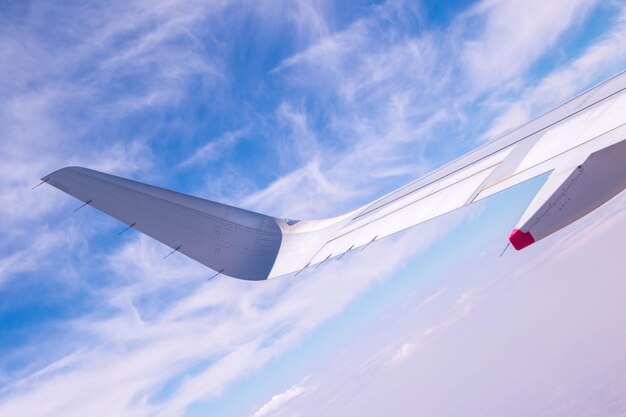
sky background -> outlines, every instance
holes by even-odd
[[[626,4],[621,1],[566,0],[440,1],[310,1],[304,0],[112,1],[5,1],[0,3],[0,413],[4,416],[466,416],[625,416],[626,410],[626,283],[623,238],[626,234],[626,197],[624,193],[584,219],[519,253],[510,250],[499,258],[509,232],[541,185],[541,178],[378,243],[291,279],[249,282],[222,277],[206,282],[213,272],[179,254],[163,259],[170,249],[133,231],[117,235],[125,226],[89,207],[73,213],[79,202],[47,185],[31,190],[41,176],[67,165],[81,165],[280,217],[313,218],[336,215],[371,201],[521,124],[626,67]]]

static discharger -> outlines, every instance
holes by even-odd
[[[321,262],[314,268],[317,269],[329,259],[332,255],[332,253],[330,254]]]
[[[363,248],[359,251],[362,252],[371,244],[378,238],[378,235],[376,235],[372,240],[365,245],[364,244]]]
[[[123,230],[118,233],[118,235],[120,235],[125,232],[134,227],[134,226],[138,223],[134,222]]]
[[[310,266],[311,262],[308,263],[300,270],[294,275],[297,276],[309,266]]]
[[[213,279],[222,274],[225,270],[224,268],[222,269],[215,274],[209,278],[208,277],[207,282]]]
[[[47,179],[42,180],[40,183],[35,186],[30,189],[33,190],[37,188],[43,184],[49,181],[50,178],[45,178]]]
[[[89,205],[93,200],[91,199],[89,200],[79,207],[73,210],[75,212],[79,210],[87,205]]]
[[[499,257],[502,257],[508,248],[511,244],[509,241],[507,244],[500,254]]]
[[[337,260],[339,260],[350,251],[354,248],[354,244],[348,248],[349,249],[345,251],[342,255],[337,258]]]
[[[182,247],[182,245],[180,245],[177,247],[163,258],[164,259],[168,258],[170,256],[176,252],[178,252]]]

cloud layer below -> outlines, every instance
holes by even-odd
[[[333,372],[334,363],[312,353],[302,354],[320,367],[297,375],[270,376],[287,356],[314,343],[327,344],[324,333],[345,320],[349,329],[385,298],[374,294],[394,291],[415,261],[447,273],[478,265],[465,256],[488,249],[472,247],[448,257],[446,249],[467,238],[450,235],[481,218],[482,205],[436,221],[292,280],[277,280],[260,284],[219,278],[205,284],[211,272],[178,255],[162,260],[168,248],[131,232],[117,236],[123,226],[91,210],[70,213],[76,202],[47,187],[30,190],[40,176],[66,165],[83,165],[274,215],[292,218],[318,218],[350,210],[464,153],[623,68],[626,63],[626,10],[621,3],[559,0],[547,5],[516,1],[482,1],[435,12],[414,2],[392,1],[347,5],[343,2],[274,0],[261,4],[242,1],[94,2],[81,6],[33,2],[1,8],[0,19],[0,263],[0,415],[158,416],[311,413],[312,402],[338,412],[337,403],[352,413],[363,412],[368,402],[345,403],[355,392],[389,394],[375,381],[403,381],[409,363],[416,375],[430,375],[418,360],[433,347],[458,346],[466,321],[502,293],[505,280],[476,277],[462,285],[453,279],[427,293],[409,286],[388,297],[400,306],[410,300],[413,307],[382,309],[383,317],[422,317],[416,327],[395,325],[381,335],[366,352],[347,342],[341,357],[355,356],[363,362],[347,361],[347,387],[332,391],[344,377]],[[567,251],[529,269],[531,276],[556,275],[566,260],[586,252],[590,246],[564,236]],[[579,227],[602,243],[610,220],[598,217]],[[500,246],[501,230],[485,226],[473,241]],[[243,402],[238,395],[255,376],[264,379]],[[493,218],[507,215],[514,221],[524,207],[504,207]],[[402,396],[397,410],[411,410],[414,404]],[[517,261],[509,260],[498,272],[518,269]],[[433,247],[447,255],[421,257]],[[422,269],[424,282],[432,274]]]

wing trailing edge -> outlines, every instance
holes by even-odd
[[[80,167],[63,168],[43,177],[42,181],[92,206],[222,274],[245,280],[262,280],[295,273],[408,228],[481,200],[536,176],[549,173],[549,177],[510,234],[509,241],[518,250],[535,243],[596,209],[626,188],[626,72],[623,72],[500,138],[385,196],[352,212],[329,219],[293,221],[257,213]]]

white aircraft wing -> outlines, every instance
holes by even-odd
[[[509,236],[510,243],[519,250],[559,230],[605,203],[626,188],[626,71],[606,81],[536,119],[421,178],[355,211],[333,218],[321,220],[286,220],[260,214],[80,167],[67,167],[45,176],[42,180],[150,236],[216,271],[232,277],[249,280],[262,280],[298,272],[306,268],[485,198],[542,174],[549,173],[547,180]]]

